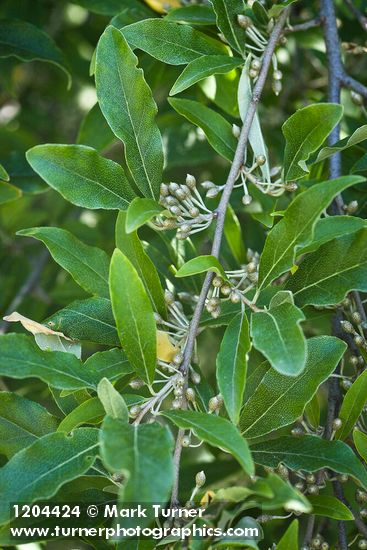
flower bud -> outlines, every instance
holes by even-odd
[[[142,380],[138,378],[135,378],[129,382],[129,385],[132,389],[137,390],[144,386],[145,384],[146,383]]]
[[[346,210],[348,214],[353,214],[358,210],[359,204],[358,206],[358,201],[354,200],[355,201],[352,201],[347,205]]]
[[[358,543],[358,548],[361,550],[366,550],[367,548],[367,540],[365,539],[360,539]]]
[[[342,425],[343,424],[341,419],[339,418],[335,418],[333,421],[332,425],[332,429],[335,431],[341,429]]]
[[[246,30],[247,29],[252,25],[252,20],[247,16],[241,14],[237,16],[237,20],[240,27]]]
[[[255,70],[259,71],[259,70],[261,66],[261,61],[257,58],[256,58],[251,61],[251,68],[255,69]]]
[[[254,69],[250,68],[249,73],[250,78],[256,78],[258,75],[258,71]]]
[[[175,398],[172,402],[172,409],[177,410],[181,408],[182,404],[182,400],[179,398]]]
[[[207,191],[206,196],[208,198],[216,198],[219,193],[219,188],[217,187],[212,187]]]
[[[273,80],[272,87],[273,90],[276,96],[278,96],[280,93],[282,89],[282,85],[280,80]]]
[[[160,187],[160,194],[164,197],[168,196],[169,194],[169,188],[167,184],[163,183],[162,183]]]
[[[352,102],[356,105],[359,106],[363,105],[363,97],[358,93],[352,90],[350,93]]]
[[[298,189],[298,185],[294,182],[290,182],[285,185],[285,189],[290,192],[294,192]]]
[[[189,213],[192,218],[197,218],[199,216],[200,212],[198,208],[196,207],[190,207],[189,209]]]
[[[165,229],[172,229],[176,228],[177,224],[175,219],[171,218],[168,218],[164,220],[163,225]]]
[[[172,305],[174,303],[175,299],[173,293],[168,290],[165,290],[164,296],[166,304],[168,305]]]
[[[247,206],[248,205],[252,202],[252,198],[251,195],[247,194],[242,197],[242,201],[243,205]]]
[[[208,190],[209,189],[216,187],[214,183],[211,181],[205,180],[207,181],[202,182],[201,185],[204,189]]]
[[[141,407],[138,405],[134,405],[130,408],[129,413],[130,417],[134,419],[138,416],[141,410]]]
[[[341,321],[341,325],[343,330],[347,333],[352,334],[355,332],[353,325],[348,321]]]
[[[236,291],[232,291],[230,295],[230,300],[233,304],[237,304],[241,302],[241,297],[240,293]]]
[[[191,388],[187,388],[186,393],[185,391],[185,396],[187,400],[191,402],[195,402],[195,391]]]
[[[191,190],[195,189],[196,185],[196,180],[194,176],[189,174],[187,174],[186,179],[186,184]]]
[[[354,338],[354,340],[355,344],[359,347],[363,346],[364,342],[364,338],[362,336],[358,335],[357,334]]]
[[[282,75],[283,76],[281,71],[279,70],[275,70],[273,74],[273,78],[275,81],[279,81],[282,79]]]
[[[313,485],[309,485],[307,489],[308,493],[312,495],[317,495],[319,492],[319,487],[315,484],[311,484]]]
[[[177,183],[173,182],[172,181],[169,185],[169,189],[172,194],[173,194],[179,189],[179,185]]]
[[[183,354],[180,352],[179,352],[175,354],[173,358],[173,362],[176,366],[180,366],[182,364],[183,358]]]
[[[201,378],[200,374],[194,371],[191,371],[190,375],[192,382],[196,385],[200,384],[201,380]]]
[[[234,137],[238,139],[240,137],[241,131],[240,127],[238,125],[234,124],[232,126],[232,133]]]
[[[360,489],[358,489],[357,488],[355,497],[358,503],[363,503],[367,502],[367,493],[364,491]]]
[[[256,163],[260,166],[264,165],[266,163],[266,159],[265,155],[257,155],[255,159]]]
[[[353,312],[352,317],[353,322],[354,322],[359,325],[362,323],[362,318],[359,312]]]
[[[195,478],[196,486],[196,487],[200,488],[204,485],[206,481],[206,477],[204,471],[201,471],[197,473]]]
[[[295,486],[296,489],[301,492],[305,489],[305,486],[303,482],[301,481],[300,481],[296,483]]]
[[[214,287],[219,288],[223,285],[223,279],[219,276],[215,276],[213,279],[212,284]]]
[[[220,407],[218,400],[216,396],[215,396],[210,399],[208,404],[208,408],[210,412],[214,412],[218,410]]]
[[[181,214],[181,209],[177,206],[174,205],[169,207],[169,211],[175,216],[180,216]]]
[[[186,435],[182,437],[181,442],[182,446],[186,448],[189,447],[190,443],[190,437]]]
[[[225,284],[222,285],[220,291],[221,289],[221,293],[225,296],[229,296],[232,290],[230,285],[229,287],[229,285],[225,283]]]

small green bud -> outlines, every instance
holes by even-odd
[[[215,276],[213,279],[212,284],[214,287],[219,288],[223,285],[223,279],[219,276]]]
[[[279,70],[275,70],[273,74],[273,78],[275,81],[279,81],[281,80],[283,76],[281,71]]]
[[[172,402],[172,409],[177,410],[181,408],[182,404],[182,400],[179,398],[175,398]]]
[[[363,346],[363,345],[365,341],[363,337],[359,335],[356,335],[354,338],[354,340],[355,344],[359,347]]]
[[[164,294],[165,301],[167,305],[172,305],[174,303],[175,299],[173,293],[168,290],[165,290],[165,296]]]
[[[185,436],[182,437],[181,442],[182,446],[186,448],[189,447],[190,443],[190,437],[185,435]]]
[[[229,296],[232,290],[230,285],[229,287],[229,285],[225,283],[225,284],[222,285],[220,291],[221,289],[221,293],[225,296]]]
[[[263,155],[257,155],[255,159],[256,162],[258,166],[261,166],[265,164],[266,162],[266,157]]]

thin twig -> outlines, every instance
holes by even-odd
[[[290,7],[286,7],[283,11],[273,29],[263,56],[261,68],[258,79],[253,90],[252,98],[243,125],[232,164],[221,198],[219,205],[216,211],[216,225],[211,252],[218,259],[223,235],[225,216],[233,188],[244,161],[245,152],[247,147],[249,135],[253,121],[271,63],[273,54],[290,11]],[[214,272],[210,272],[206,275],[190,324],[188,334],[184,350],[184,357],[180,370],[187,380],[189,368],[201,317],[207,296],[209,290],[214,276]],[[174,459],[174,471],[178,474],[180,462],[182,446],[180,432],[177,438]],[[178,475],[176,475],[172,495],[172,502],[178,502]]]
[[[294,25],[290,25],[283,30],[284,34],[289,34],[294,32],[305,31],[306,31],[313,28],[319,27],[321,23],[321,18],[317,17],[313,19],[305,22],[296,24]]]
[[[5,312],[4,316],[9,315],[16,310],[26,296],[28,294],[33,290],[34,286],[38,283],[40,275],[47,260],[49,256],[48,250],[43,250],[40,254],[36,259],[34,266],[27,278],[10,304]],[[10,323],[3,321],[0,326],[0,333],[6,333]]]
[[[354,4],[352,0],[344,0],[352,12],[353,14],[359,22],[363,30],[367,31],[367,17],[363,15],[363,14]]]

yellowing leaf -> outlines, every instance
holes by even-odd
[[[34,335],[39,334],[44,334],[48,335],[59,336],[67,340],[71,341],[71,339],[67,337],[61,332],[54,331],[51,329],[45,326],[22,315],[15,311],[9,315],[4,317],[3,319],[8,322],[20,322],[25,329]]]
[[[171,362],[174,356],[179,350],[179,349],[172,344],[167,333],[163,331],[157,330],[157,359],[167,362]]]
[[[168,11],[169,9],[176,8],[180,7],[181,4],[179,0],[144,0],[147,5],[155,11],[159,13],[164,13]]]

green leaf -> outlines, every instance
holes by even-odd
[[[155,19],[146,19],[123,28],[122,32],[129,44],[146,52],[153,57],[167,64],[178,65],[189,63],[195,59],[204,55],[219,55],[227,53],[227,48],[220,42],[193,28],[188,25],[181,25],[177,23],[168,21],[165,19],[153,18]]]
[[[7,334],[0,337],[0,375],[7,376],[11,378],[20,379],[35,377],[40,379],[49,384],[55,388],[69,390],[76,390],[86,388],[96,389],[98,382],[103,376],[92,368],[86,369],[82,363],[73,354],[61,352],[55,352],[41,351],[40,349],[31,337],[21,334]]]
[[[267,286],[277,277],[293,267],[297,250],[309,244],[313,239],[315,223],[323,211],[330,203],[335,196],[350,186],[360,183],[363,179],[357,176],[347,176],[333,180],[322,182],[313,186],[296,197],[286,210],[284,216],[268,234],[260,260],[259,275],[259,290]]]
[[[221,417],[193,411],[183,411],[185,410],[175,411],[170,411],[160,413],[164,416],[168,418],[180,428],[194,431],[198,438],[203,440],[212,445],[220,448],[229,453],[237,460],[248,475],[253,475],[254,471],[254,467],[248,445],[235,426],[225,419]]]
[[[265,480],[274,497],[272,499],[264,498],[261,503],[262,509],[266,511],[271,510],[275,510],[281,507],[285,508],[287,511],[290,507],[293,511],[304,513],[311,512],[311,507],[305,496],[297,490],[288,482],[284,480],[279,476],[271,472]]]
[[[187,23],[193,25],[215,25],[216,21],[215,14],[212,9],[210,5],[189,5],[178,8],[169,10],[168,14],[164,17],[166,21],[171,21],[181,23]]]
[[[109,259],[106,253],[102,250],[98,248],[86,245],[69,232],[63,229],[50,227],[38,227],[21,230],[17,234],[19,235],[32,237],[41,241],[46,245],[55,261],[72,276],[77,283],[88,292],[107,298],[109,297],[108,279],[109,267]]]
[[[88,358],[85,363],[85,367],[97,371],[100,378],[105,377],[111,381],[115,381],[122,377],[133,373],[134,371],[126,357],[125,353],[120,348],[117,348],[95,353]]]
[[[216,257],[209,255],[205,256],[198,256],[186,262],[176,273],[175,277],[186,277],[210,271],[215,273],[220,276],[224,279],[227,279],[225,272],[219,261]]]
[[[299,523],[297,519],[294,519],[287,529],[286,531],[276,546],[277,550],[299,550],[298,539]]]
[[[110,284],[112,307],[121,343],[131,364],[142,379],[151,384],[154,378],[156,363],[156,326],[151,303],[140,278],[136,270],[130,261],[120,250],[116,249],[112,257],[110,271]]]
[[[10,177],[8,173],[2,164],[0,164],[0,180],[3,181],[8,182],[10,179]]]
[[[0,524],[9,522],[11,505],[14,501],[14,495],[21,502],[26,502],[30,504],[35,501],[49,498],[56,494],[60,487],[66,483],[86,473],[94,461],[98,452],[98,430],[93,428],[79,428],[74,431],[71,436],[59,432],[46,435],[36,441],[30,446],[16,454],[0,471],[0,488],[2,496],[0,506]]]
[[[174,441],[172,436],[167,427],[163,427],[157,423],[151,424],[131,425],[119,419],[115,419],[108,416],[104,420],[100,434],[101,457],[106,467],[112,472],[120,472],[124,474],[125,481],[120,494],[120,504],[126,503],[130,506],[134,503],[144,504],[163,503],[167,501],[173,480],[173,468],[172,453]],[[140,523],[145,520],[139,518]]]
[[[346,216],[333,215],[319,220],[316,224],[314,230],[314,236],[312,242],[306,246],[297,250],[297,255],[305,254],[317,250],[320,246],[329,241],[348,234],[353,233],[366,226],[366,220],[353,216],[344,215]]]
[[[96,62],[96,85],[99,104],[105,118],[116,136],[124,142],[126,161],[136,183],[141,192],[146,196],[158,199],[163,167],[163,154],[161,138],[155,119],[157,108],[150,89],[145,80],[142,69],[137,68],[137,58],[131,50],[120,31],[112,27],[108,27],[101,37],[97,47]]]
[[[306,363],[306,352],[307,354],[306,341],[300,324],[305,318],[303,312],[290,302],[285,302],[272,308],[272,304],[269,309],[253,313],[251,317],[251,333],[254,347],[260,351],[268,360],[273,368],[282,374],[289,376],[296,376],[302,372]]]
[[[107,378],[103,378],[99,383],[97,389],[97,393],[99,398],[102,403],[107,415],[113,418],[120,419],[128,423],[129,413],[125,402],[123,398]]]
[[[367,228],[357,232],[326,243],[315,252],[307,256],[293,276],[288,280],[287,287],[293,292],[296,303],[301,306],[308,304],[319,305],[332,305],[341,302],[347,293],[352,290],[367,291]]]
[[[48,433],[56,431],[58,423],[58,419],[47,411],[47,409],[37,403],[11,392],[2,391],[0,394],[0,453],[9,458],[22,449],[30,445],[37,439]]]
[[[131,233],[135,231],[156,216],[160,214],[165,209],[152,199],[136,197],[131,203],[127,211],[126,220],[126,233]]]
[[[342,427],[336,431],[335,437],[342,440],[346,439],[349,434],[352,430],[362,412],[367,399],[367,371],[363,371],[357,378],[344,396],[338,416],[342,421]]]
[[[57,191],[68,201],[78,206],[93,209],[126,209],[130,202],[135,196],[121,166],[114,161],[101,157],[95,149],[82,145],[45,144],[34,147],[27,152],[26,157],[31,166],[47,183],[51,187]]]
[[[115,136],[103,115],[97,102],[85,116],[79,128],[77,139],[77,144],[88,146],[93,148],[99,152],[103,151],[117,141]]]
[[[93,397],[83,402],[69,413],[60,423],[57,429],[58,432],[64,432],[68,433],[70,432],[82,424],[97,424],[102,421],[102,420],[105,415],[105,410],[99,398],[97,397]]]
[[[128,216],[125,212],[120,212],[117,219],[116,226],[116,245],[130,261],[136,270],[152,303],[154,310],[164,317],[166,317],[166,307],[164,299],[164,294],[160,279],[156,268],[153,262],[145,251],[136,231],[129,233],[127,231],[127,222]]]
[[[235,58],[223,55],[203,55],[203,56],[193,60],[188,64],[175,82],[169,94],[171,96],[175,95],[187,89],[205,78],[214,74],[223,74],[229,72],[234,69],[243,64],[243,60],[239,58]]]
[[[246,438],[252,438],[264,435],[289,424],[297,420],[302,413],[305,407],[320,386],[332,373],[346,349],[346,345],[339,339],[328,336],[320,336],[307,340],[307,360],[305,368],[298,376],[290,378],[273,370],[267,372],[252,396],[248,400],[242,410],[240,422],[241,430]]]
[[[282,0],[282,3],[277,5],[272,5],[272,6],[268,11],[268,17],[271,18],[278,18],[281,13],[284,9],[286,7],[298,1],[299,0]]]
[[[280,463],[282,463],[292,470],[304,470],[307,472],[313,472],[324,468],[328,468],[338,473],[347,474],[354,478],[367,488],[367,472],[355,455],[350,447],[341,441],[329,441],[313,435],[309,435],[302,437],[296,437],[286,436],[273,440],[269,440],[255,445],[251,447],[255,462],[264,466],[276,467]]]
[[[236,214],[231,205],[228,205],[226,212],[225,218],[224,229],[224,234],[228,245],[235,259],[240,263],[246,263],[246,251],[243,238],[241,226],[238,218]]]
[[[242,404],[246,381],[247,367],[247,355],[251,346],[249,335],[249,328],[247,318],[244,313],[240,313],[232,319],[225,332],[217,359],[217,365],[216,374],[218,387],[223,398],[226,409],[231,420],[234,424],[238,424],[240,412]]]
[[[285,181],[290,181],[299,179],[303,177],[309,172],[306,163],[312,153],[320,147],[332,130],[341,119],[343,112],[343,108],[341,105],[329,103],[319,103],[304,107],[295,112],[283,125],[282,129],[286,142],[284,157],[284,177]]]
[[[244,30],[239,25],[237,19],[238,15],[243,15],[244,9],[243,3],[236,0],[210,0],[213,6],[217,16],[217,25],[230,45],[241,54],[245,46],[246,36]]]
[[[233,134],[231,124],[217,112],[198,102],[186,99],[170,98],[168,100],[171,105],[177,112],[202,129],[206,136],[210,144],[216,152],[228,160],[232,162],[237,146],[237,141]]]
[[[324,160],[330,157],[336,153],[343,151],[367,139],[367,125],[363,125],[355,131],[352,135],[341,140],[332,146],[328,146],[321,149],[318,154],[314,162],[316,163]]]
[[[71,76],[66,64],[63,54],[49,35],[29,22],[18,20],[4,19],[0,21],[0,58],[15,57],[25,62],[34,61],[42,61],[54,64],[64,72],[68,79],[69,88],[71,84]]]
[[[22,191],[18,188],[11,184],[3,181],[0,181],[0,205],[3,204],[16,200],[22,196]]]
[[[367,435],[359,430],[355,429],[353,432],[353,440],[357,450],[360,456],[361,456],[365,463],[367,463]]]
[[[265,157],[266,161],[260,168],[264,182],[271,182],[268,154],[261,128],[259,116],[257,112],[255,113],[249,134],[249,141],[254,157],[260,156],[260,155]],[[245,123],[252,99],[253,94],[251,80],[249,75],[250,65],[253,56],[249,54],[243,67],[238,87],[238,96],[237,96],[240,115],[242,122]]]
[[[342,521],[347,521],[354,520],[354,516],[348,507],[335,497],[327,495],[310,495],[307,497],[313,508],[312,513],[319,516],[326,517]]]
[[[67,336],[71,338],[84,341],[88,341],[104,345],[115,346],[119,345],[119,340],[114,319],[110,300],[95,297],[87,299],[75,301],[57,312],[48,318],[45,323],[53,329],[62,332]]]

